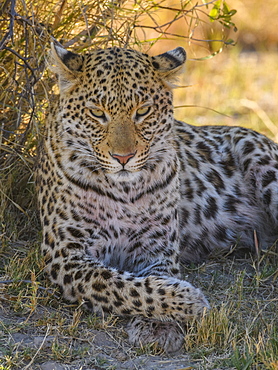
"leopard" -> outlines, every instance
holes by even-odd
[[[131,345],[140,345],[155,342],[168,353],[179,350],[183,344],[185,324],[206,313],[210,306],[203,292],[182,278],[181,264],[200,263],[217,251],[247,250],[254,253],[256,247],[269,248],[278,238],[278,145],[267,137],[250,129],[234,126],[193,126],[174,119],[173,90],[186,62],[186,53],[182,46],[154,57],[133,49],[114,47],[93,50],[85,54],[77,54],[53,43],[48,63],[58,80],[59,96],[50,106],[39,150],[36,173],[39,211],[43,231],[41,249],[49,279],[60,288],[65,299],[71,302],[79,302],[95,314],[102,315],[112,314],[129,320],[126,329]]]

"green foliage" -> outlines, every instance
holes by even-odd
[[[253,354],[250,354],[248,348],[245,348],[245,350],[242,354],[238,348],[237,347],[231,357],[230,363],[238,370],[249,370],[253,362],[254,356]]]
[[[222,25],[228,28],[229,28],[233,27],[235,32],[237,29],[234,22],[232,22],[232,17],[238,12],[234,9],[230,10],[226,2],[222,0],[217,0],[216,2],[215,0],[213,7],[210,11],[209,14],[211,22],[219,21]]]

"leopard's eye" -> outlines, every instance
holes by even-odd
[[[105,114],[101,109],[93,108],[88,108],[88,111],[90,115],[96,118],[102,119],[106,119],[106,115]]]
[[[147,107],[142,107],[138,109],[137,108],[136,115],[138,117],[142,117],[146,115],[150,112],[151,108],[150,106],[145,106]]]

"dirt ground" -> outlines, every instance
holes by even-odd
[[[38,307],[33,315],[27,317],[22,314],[18,315],[10,309],[9,305],[3,303],[0,312],[0,325],[1,323],[0,335],[3,327],[12,328],[8,336],[4,335],[0,341],[0,365],[1,363],[1,358],[4,354],[2,346],[9,346],[13,348],[12,353],[15,357],[24,356],[24,352],[33,352],[33,357],[27,364],[23,363],[12,367],[17,369],[48,370],[95,370],[106,369],[121,370],[142,369],[154,370],[158,369],[171,370],[198,368],[186,353],[182,350],[172,356],[147,354],[140,354],[140,349],[132,349],[128,343],[126,334],[124,332],[121,324],[105,329],[85,329],[86,333],[86,339],[82,334],[82,330],[78,330],[75,336],[62,335],[57,332],[55,334],[55,329],[50,331],[49,326],[38,327],[38,321],[43,317],[50,316],[58,312],[50,308]],[[63,350],[72,348],[75,353],[74,358],[65,361],[48,359],[52,357],[53,346],[58,343]],[[69,317],[69,312],[65,310],[64,314]],[[7,369],[0,366],[0,369]]]

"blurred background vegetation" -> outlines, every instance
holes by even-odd
[[[72,51],[83,52],[114,45],[135,48],[151,54],[158,54],[182,45],[187,51],[188,59],[186,71],[180,80],[180,88],[175,90],[176,117],[193,124],[211,124],[244,125],[278,139],[278,130],[276,125],[278,89],[277,63],[278,35],[275,31],[278,12],[277,0],[264,1],[238,0],[198,2],[187,0],[138,0],[134,1],[116,0],[64,0],[54,1],[32,0],[4,0],[0,6],[0,113],[0,235],[3,247],[7,239],[11,241],[36,239],[39,230],[35,208],[33,181],[33,173],[40,128],[44,125],[45,112],[49,99],[54,90],[55,78],[45,67],[45,61],[51,40],[55,40]]]

